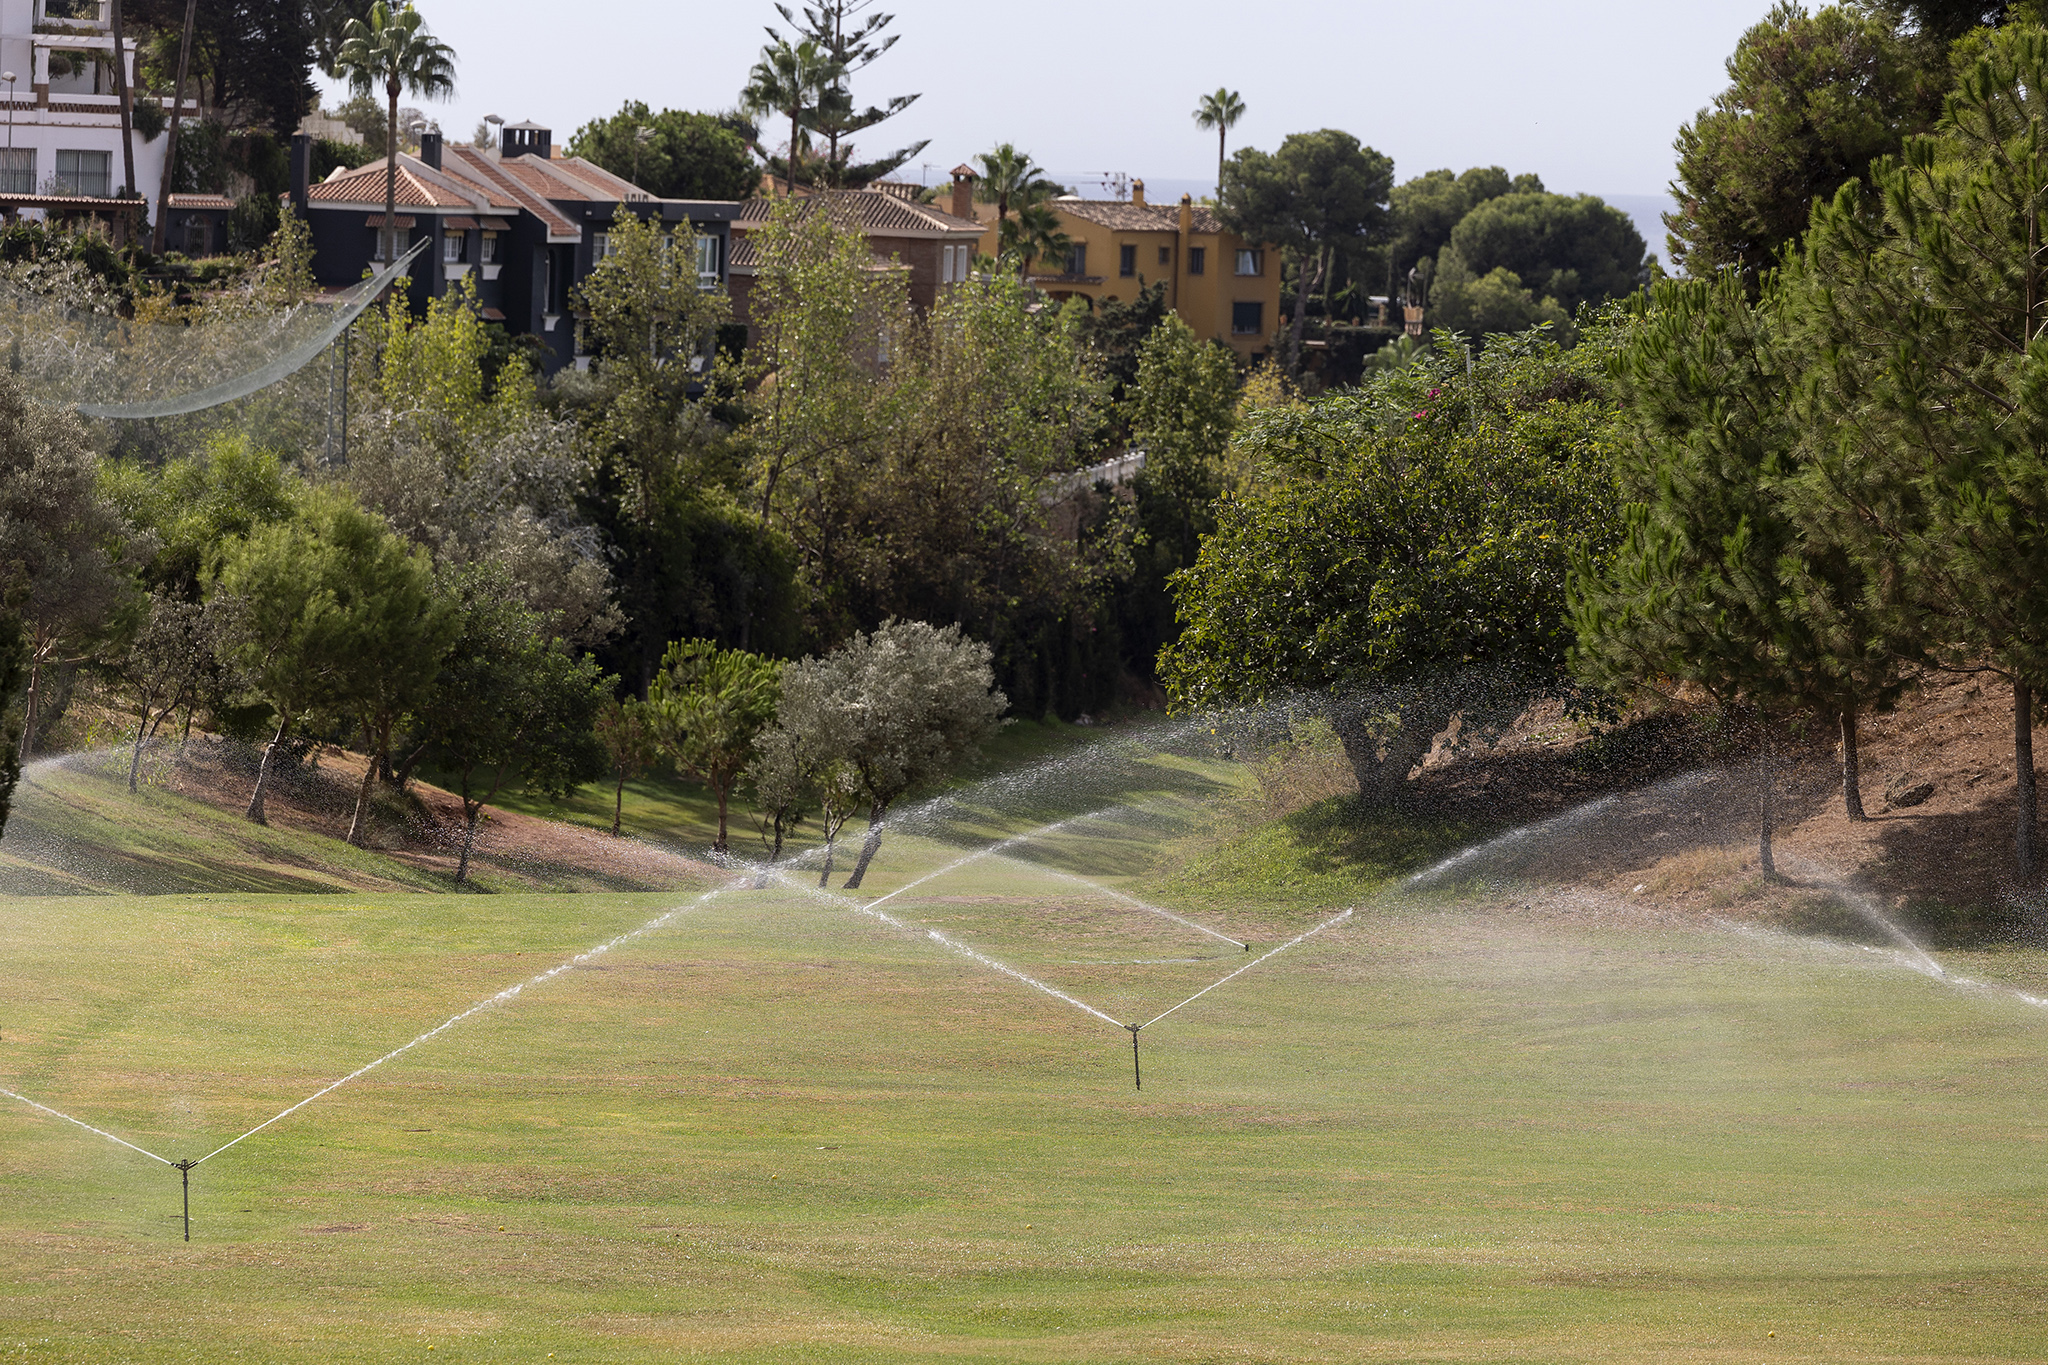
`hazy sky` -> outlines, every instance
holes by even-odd
[[[1658,195],[1671,178],[1673,134],[1725,83],[1723,63],[1739,35],[1766,12],[1769,0],[1402,0],[1052,0],[1015,8],[946,0],[875,0],[897,16],[898,47],[855,81],[861,103],[921,90],[913,109],[868,137],[873,151],[931,138],[905,177],[930,179],[1000,140],[1014,141],[1058,175],[1119,170],[1156,184],[1214,181],[1215,140],[1190,121],[1197,96],[1223,85],[1239,91],[1249,108],[1231,143],[1273,148],[1287,132],[1334,125],[1393,156],[1400,179],[1439,166],[1490,164],[1538,172],[1554,191]],[[550,125],[560,143],[580,124],[638,97],[656,108],[712,109],[731,106],[776,14],[768,0],[592,0],[572,5],[524,0],[417,0],[431,28],[457,50],[459,87],[452,103],[427,107],[452,137],[467,137],[486,112]]]

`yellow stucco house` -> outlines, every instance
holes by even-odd
[[[1247,362],[1267,357],[1285,323],[1280,314],[1280,260],[1278,251],[1264,244],[1250,243],[1225,230],[1214,212],[1183,196],[1177,205],[1149,205],[1141,179],[1133,182],[1131,200],[1091,200],[1068,196],[1049,201],[1074,249],[1057,271],[1034,270],[1028,280],[1056,302],[1079,294],[1096,300],[1131,301],[1141,287],[1164,281],[1167,304],[1200,335],[1229,345]],[[995,206],[973,202],[974,171],[964,166],[953,171],[953,215],[981,220],[986,226],[979,250],[983,255],[999,254]]]

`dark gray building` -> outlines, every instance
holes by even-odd
[[[473,276],[484,317],[545,342],[550,372],[579,361],[579,332],[570,306],[571,291],[603,258],[609,229],[620,212],[659,222],[677,249],[692,253],[703,289],[721,289],[727,281],[731,224],[740,208],[735,202],[661,200],[584,159],[554,154],[548,129],[524,123],[504,126],[497,149],[444,144],[439,134],[424,134],[419,155],[399,154],[396,198],[400,253],[424,238],[436,243],[411,266],[412,300],[417,309],[460,279]],[[316,279],[326,287],[355,284],[381,257],[386,162],[382,159],[295,190],[310,225]]]

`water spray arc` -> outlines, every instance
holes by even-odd
[[[585,964],[619,946],[666,926],[674,919],[709,902],[733,887],[729,884],[707,891],[692,901],[672,909],[638,927],[599,944],[543,972],[484,999],[380,1057],[325,1086],[199,1158],[175,1161],[11,1090],[0,1089],[0,1094],[134,1151],[181,1173],[185,1241],[190,1242],[190,1171],[317,1100],[493,1006],[512,1001],[524,991]]]
[[[1236,939],[1163,907],[1157,906],[1097,881],[1059,869],[1032,863],[998,854],[1005,860],[1019,863],[1051,877],[1085,886],[1104,896],[1146,913],[1171,921],[1247,952],[1252,948],[1248,942]]]
[[[983,858],[1002,855],[1002,851],[1080,821],[1098,818],[1108,812],[1099,811],[1067,818],[997,842],[954,861],[864,905],[814,886],[777,867],[766,867],[765,874],[811,898],[854,910],[907,933],[921,930],[928,939],[1130,1034],[1132,1050],[1134,1089],[1142,1089],[1140,1032],[1253,968],[1350,918],[1356,909],[1346,909],[1252,960],[1144,1023],[1125,1023],[1061,990],[934,929],[913,925],[879,909],[882,903]],[[1082,884],[1121,902],[1195,930],[1249,952],[1251,944],[1230,937],[1197,922],[1074,874],[1027,864],[1061,879]]]

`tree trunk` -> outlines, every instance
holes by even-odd
[[[132,757],[128,785],[129,792],[133,793],[138,790],[139,766],[144,746],[150,733],[149,717],[151,706],[146,699],[141,709],[141,717]]]
[[[41,678],[42,651],[36,651],[31,657],[29,680],[25,697],[23,729],[18,749],[18,760],[25,761],[33,754],[38,716],[38,708]]]
[[[178,146],[185,86],[196,16],[196,0],[187,0],[179,56],[179,65],[169,126],[166,156],[158,197],[156,220],[153,227],[152,254],[163,255],[166,241],[168,201],[172,186]]]
[[[882,836],[882,818],[886,808],[884,804],[878,802],[871,805],[869,826],[853,873],[843,885],[843,889],[860,889],[866,871],[879,848]]]
[[[2037,791],[2032,742],[2031,688],[2028,683],[2014,679],[2014,734],[2017,798],[2015,841],[2017,871],[2021,880],[2029,882],[2035,877],[2035,834],[2037,818]]]
[[[1856,709],[1850,706],[1841,713],[1842,767],[1844,800],[1847,817],[1852,821],[1865,821],[1867,817],[1860,794],[1860,759],[1858,743],[1858,721]]]
[[[622,813],[623,789],[626,778],[626,767],[622,764],[617,767],[617,779],[615,789],[615,801],[614,818],[611,829],[611,835],[615,838],[620,837]]]
[[[773,823],[773,841],[770,853],[769,862],[771,866],[779,862],[782,852],[784,843],[785,821],[782,815],[778,813],[775,817]]]
[[[786,171],[787,197],[793,197],[795,173],[798,151],[799,124],[800,108],[793,105],[791,112],[791,136],[786,163]]]
[[[1773,842],[1775,781],[1777,774],[1774,751],[1768,744],[1764,750],[1759,845],[1759,859],[1762,875],[1768,879],[1776,879]]]
[[[404,791],[408,786],[418,765],[425,756],[430,741],[422,741],[405,759],[397,768],[394,782],[400,791]]]
[[[1299,373],[1306,312],[1306,301],[1313,286],[1308,276],[1308,261],[1304,258],[1298,271],[1297,292],[1292,321],[1289,348],[1289,364],[1292,372]]]
[[[132,115],[132,95],[126,71],[122,0],[110,0],[109,14],[111,35],[114,45],[114,69],[115,91],[119,104],[125,184],[123,198],[139,198],[139,190],[135,182],[134,142]]]
[[[1222,180],[1224,167],[1226,163],[1226,152],[1227,130],[1219,126],[1219,149],[1218,172],[1216,190],[1216,202],[1220,208],[1222,202]]]
[[[289,724],[289,718],[281,716],[280,723],[273,740],[265,746],[251,801],[245,813],[246,819],[259,824],[267,824],[264,807],[265,792],[275,749],[280,744]]]
[[[400,87],[396,81],[388,81],[387,85],[388,105],[387,140],[387,162],[384,233],[386,246],[384,263],[387,267],[396,260],[395,192],[396,178],[396,157],[398,153],[398,131],[396,125]]]
[[[459,884],[464,884],[483,805],[482,802],[471,803],[465,800],[465,835],[459,858],[455,882]]]
[[[718,811],[718,822],[717,835],[713,846],[713,850],[721,864],[728,852],[728,832],[727,823],[729,790],[725,785],[714,788]]]
[[[1435,736],[1449,723],[1451,712],[1446,706],[1412,704],[1400,709],[1397,729],[1389,736],[1381,736],[1354,709],[1341,706],[1333,708],[1328,718],[1354,770],[1360,795],[1370,806],[1398,805],[1405,796],[1408,775],[1426,755]]]
[[[366,766],[355,804],[351,825],[345,843],[363,848],[371,795],[377,774],[376,736],[367,721],[364,725],[364,735]]]
[[[828,830],[825,838],[823,863],[819,883],[820,890],[827,888],[834,866],[834,857],[836,850],[836,831]]]

